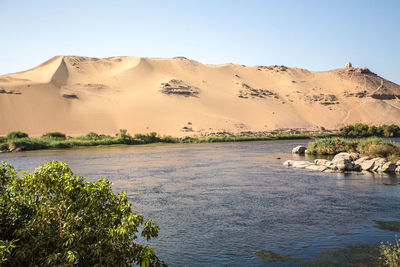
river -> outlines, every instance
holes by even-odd
[[[305,261],[325,250],[341,248],[350,245],[365,243],[372,244],[381,241],[393,241],[396,232],[378,229],[375,220],[400,220],[400,193],[399,176],[327,174],[308,170],[295,169],[282,166],[283,161],[297,157],[289,152],[295,145],[307,145],[308,140],[291,140],[287,141],[269,141],[226,143],[99,147],[65,150],[34,151],[3,154],[0,157],[19,169],[32,171],[36,167],[50,160],[67,162],[75,174],[83,176],[92,181],[100,177],[112,180],[114,192],[126,191],[135,211],[155,220],[160,227],[159,238],[151,242],[160,258],[172,266],[288,266],[292,264],[265,263],[256,254],[259,250],[269,250],[283,254],[290,254]]]

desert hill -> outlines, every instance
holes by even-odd
[[[393,123],[400,124],[400,86],[382,78],[365,68],[346,68],[320,72],[313,72],[305,69],[280,66],[247,66],[235,64],[211,65],[204,64],[181,57],[165,59],[130,57],[94,58],[71,56],[57,56],[35,68],[22,72],[0,76],[0,136],[12,130],[22,130],[34,136],[51,131],[61,131],[70,135],[85,134],[91,131],[108,134],[114,134],[120,129],[126,129],[131,133],[144,133],[152,131],[177,136],[215,132],[224,130],[235,133],[250,131],[269,131],[286,128],[315,130],[321,127],[332,129],[348,124],[358,122],[373,124]]]

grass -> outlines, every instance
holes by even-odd
[[[147,135],[143,135],[143,139],[132,137],[126,134],[119,134],[115,136],[99,135],[92,133],[88,134],[88,135],[65,139],[61,137],[57,137],[44,135],[44,136],[37,138],[29,138],[29,137],[13,139],[7,139],[6,142],[0,143],[0,149],[3,150],[9,149],[14,150],[28,150],[51,149],[57,149],[79,147],[92,146],[105,145],[126,144],[130,145],[143,144],[149,143],[151,140],[148,139]],[[163,138],[158,138],[153,142],[157,141],[160,142],[164,141]],[[171,141],[167,137],[166,142]]]
[[[376,222],[375,220],[376,226],[376,228],[383,230],[387,230],[391,231],[398,232],[400,231],[400,222],[398,221],[381,221],[377,220]]]
[[[204,143],[225,142],[234,142],[253,141],[257,141],[278,140],[282,140],[305,139],[309,139],[313,137],[311,135],[303,134],[272,134],[270,135],[256,137],[258,136],[227,136],[211,137],[213,136],[201,137],[190,138],[187,140],[183,142],[188,143]]]
[[[330,137],[326,138],[322,138],[318,139],[308,144],[307,153],[314,155],[333,155],[338,153],[348,151],[346,152],[351,152],[356,151],[357,143],[357,141],[346,140],[346,139],[339,137]]]
[[[300,264],[299,266],[304,267],[335,266],[339,267],[346,266],[350,267],[359,266],[357,267],[374,266],[374,267],[383,266],[379,258],[380,254],[378,249],[376,245],[361,244],[359,245],[353,245],[338,249],[321,251],[321,253],[313,257],[305,263]]]
[[[287,255],[282,255],[272,251],[268,250],[263,250],[256,252],[256,254],[263,262],[270,263],[296,263],[300,260],[292,257],[293,256]]]
[[[392,125],[387,125],[371,126],[366,124],[358,123],[354,123],[356,124],[344,126],[340,130],[340,135],[344,137],[370,137],[374,136],[383,137],[400,137],[400,126],[398,125],[390,124]]]
[[[64,140],[66,139],[66,135],[64,133],[56,132],[51,132],[47,133],[43,135],[42,136],[42,137],[46,137],[58,139]]]
[[[383,139],[378,137],[372,137],[364,139],[356,140],[352,140],[346,139],[339,137],[331,137],[329,138],[325,138],[317,139],[309,144],[307,149],[307,153],[314,155],[334,155],[341,152],[357,152],[364,156],[377,157],[383,157],[395,163],[400,158],[400,149],[395,143]]]
[[[298,263],[298,266],[303,267],[317,267],[321,266],[340,267],[344,266],[351,267],[367,267],[365,266],[374,267],[386,266],[393,267],[400,267],[400,240],[396,237],[395,244],[390,243],[370,244],[363,244],[351,245],[341,248],[329,250],[325,250],[305,261],[300,258],[296,258],[289,255],[282,255],[269,250],[263,250],[256,253],[257,256],[266,263],[281,263],[294,264]]]
[[[92,132],[82,136],[67,138],[64,133],[56,132],[47,133],[39,137],[30,137],[26,134],[21,132],[13,132],[9,134],[11,138],[4,137],[0,137],[0,150],[28,150],[51,149],[58,149],[80,147],[91,146],[124,144],[133,145],[159,143],[203,143],[226,142],[256,141],[275,140],[300,139],[311,139],[313,136],[309,134],[289,134],[277,133],[259,137],[253,136],[224,136],[214,137],[210,136],[206,137],[190,137],[184,140],[178,137],[166,136],[160,136],[154,132],[146,134],[136,134],[133,136],[129,135],[126,130],[122,130],[114,136],[112,136],[99,134]]]
[[[373,157],[380,157],[387,158],[395,162],[399,159],[400,155],[400,148],[394,143],[390,141],[384,140],[380,138],[376,137],[370,137],[372,138],[363,139],[359,140],[357,146],[357,150],[360,154],[367,155]]]
[[[27,134],[23,132],[18,131],[14,131],[7,134],[7,139],[11,139],[24,138],[28,137],[28,134]]]
[[[91,146],[124,144],[129,145],[160,143],[204,143],[227,142],[259,141],[276,140],[316,139],[309,144],[308,153],[318,155],[329,155],[347,151],[357,151],[363,154],[374,155],[391,159],[393,161],[400,159],[400,155],[399,148],[393,143],[377,138],[371,138],[366,140],[356,141],[352,141],[339,137],[337,133],[329,133],[325,132],[315,133],[296,133],[292,134],[286,133],[273,133],[262,136],[234,136],[230,135],[222,136],[192,137],[182,140],[181,138],[169,136],[161,136],[154,132],[146,134],[136,134],[132,136],[128,134],[126,130],[120,130],[120,132],[114,136],[99,134],[92,132],[82,136],[74,137],[66,137],[65,133],[55,132],[46,133],[40,137],[29,137],[26,133],[20,132],[11,132],[5,137],[0,137],[0,150],[27,150],[50,149],[56,149],[80,147]]]

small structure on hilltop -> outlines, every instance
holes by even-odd
[[[345,66],[345,68],[352,68],[352,63],[351,62],[347,62]]]

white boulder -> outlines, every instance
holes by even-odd
[[[292,149],[292,153],[297,154],[305,154],[305,152],[307,148],[303,146],[299,145],[300,146],[297,146]]]

